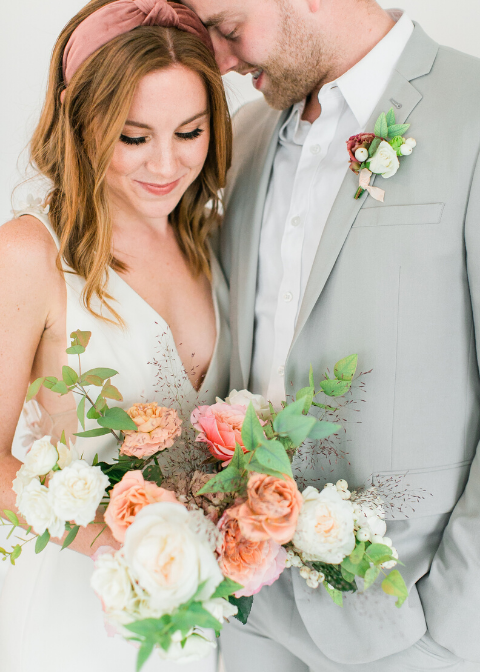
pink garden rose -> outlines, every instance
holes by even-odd
[[[227,466],[233,457],[236,443],[240,445],[243,451],[247,452],[242,440],[241,431],[246,412],[246,407],[242,405],[231,405],[224,402],[220,402],[210,406],[198,406],[191,415],[191,424],[200,432],[196,440],[207,444],[209,449],[213,456],[222,461],[222,466]]]
[[[174,409],[159,406],[156,402],[144,404],[135,404],[126,411],[137,426],[137,430],[124,430],[125,438],[120,451],[121,454],[140,458],[146,458],[173,445],[175,439],[181,435],[181,420]]]
[[[280,544],[288,543],[292,539],[295,532],[298,516],[303,503],[302,497],[294,480],[288,477],[282,479],[265,474],[253,473],[249,479],[247,489],[247,501],[240,506],[238,513],[238,519],[241,531],[245,537],[252,541],[258,541],[272,539]]]
[[[360,148],[364,148],[368,149],[375,138],[375,134],[371,133],[362,133],[357,135],[350,137],[347,143],[347,149],[349,153],[350,159],[350,168],[352,171],[357,173],[360,169],[360,164],[355,156],[355,152]]]
[[[105,512],[105,521],[111,530],[114,538],[123,544],[126,530],[133,522],[137,514],[147,505],[158,502],[166,502],[179,503],[174,493],[158,486],[154,482],[145,481],[142,472],[138,470],[133,470],[126,473],[120,482],[113,487],[110,493],[110,501]]]
[[[243,586],[235,595],[237,597],[250,596],[259,592],[264,585],[271,585],[277,580],[284,569],[287,555],[285,548],[271,539],[262,541],[251,541],[243,535],[240,527],[238,517],[241,504],[238,504],[226,510],[218,525],[223,537],[222,544],[216,549],[219,556],[219,565],[224,575]]]

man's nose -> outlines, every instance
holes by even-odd
[[[239,68],[240,60],[232,51],[230,44],[224,38],[212,35],[212,40],[215,52],[215,57],[222,76],[232,71],[235,71]]]

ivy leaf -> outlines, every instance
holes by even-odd
[[[403,136],[407,131],[410,127],[410,124],[395,124],[388,127],[388,137]]]
[[[387,121],[386,114],[382,112],[379,117],[375,125],[374,131],[375,135],[381,138],[386,138],[388,135],[388,125]]]
[[[296,400],[304,399],[304,403],[303,412],[307,413],[309,411],[312,404],[315,393],[314,386],[308,386],[310,387],[305,387],[298,391],[296,395]]]
[[[72,340],[72,345],[79,345],[86,349],[91,337],[91,332],[87,331],[76,330],[69,335]]]
[[[253,451],[264,439],[264,434],[263,430],[252,403],[250,402],[242,425],[242,429],[241,433],[243,444],[248,451]]]
[[[354,354],[349,356],[342,359],[335,364],[334,371],[335,378],[346,381],[352,381],[353,378],[356,371],[358,360],[358,354]]]
[[[50,539],[50,534],[48,530],[48,528],[41,536],[37,537],[35,544],[35,553],[38,554],[42,551],[44,550]]]
[[[111,385],[110,380],[108,380],[103,387],[101,394],[102,394],[103,398],[107,398],[112,399],[118,401],[123,401],[123,397],[119,391],[115,386]]]
[[[226,576],[224,579],[216,589],[210,599],[221,598],[225,598],[242,589],[243,586],[235,582]]]
[[[323,585],[335,604],[341,607],[343,607],[343,593],[334,588],[330,587],[328,583],[324,581]]]
[[[67,386],[71,386],[76,384],[78,379],[78,375],[71,367],[67,366],[62,366],[62,377],[64,382]]]
[[[12,511],[8,510],[4,510],[5,517],[14,525],[17,526],[19,525],[19,520],[16,514]]]
[[[257,464],[274,472],[284,474],[293,477],[290,460],[283,445],[278,441],[277,440],[266,441],[255,451],[252,459],[247,467],[249,471],[255,471]],[[262,473],[270,473],[264,471]]]
[[[279,413],[275,419],[273,425],[275,431],[282,436],[288,436],[295,446],[300,446],[312,430],[317,421],[314,417],[303,415],[304,405],[305,403],[303,399],[298,400],[286,406],[286,408]]]
[[[393,107],[387,112],[386,117],[387,123],[389,127],[395,124],[396,123],[395,112]]]
[[[366,571],[364,579],[364,590],[366,590],[372,585],[373,585],[377,578],[380,572],[380,568],[375,566],[376,567],[371,567]]]
[[[85,430],[85,404],[86,398],[87,397],[83,396],[78,405],[77,410],[77,416],[80,423],[83,429]]]
[[[229,602],[237,607],[238,611],[235,618],[245,625],[247,623],[253,604],[253,596],[243,597],[235,597],[233,594],[228,597]]]
[[[127,413],[122,409],[118,407],[114,407],[106,410],[105,415],[98,419],[98,424],[103,427],[115,430],[138,430],[137,426]]]
[[[341,430],[341,425],[325,421],[317,421],[308,435],[308,438],[315,440],[322,440],[336,433]]]
[[[80,526],[76,525],[71,528],[64,541],[61,550],[62,550],[66,548],[73,542],[76,537],[79,530],[79,527]]]
[[[74,433],[74,435],[83,438],[89,438],[96,437],[108,434],[110,433],[110,430],[105,428],[96,428],[94,429],[85,431],[85,432]]]
[[[41,387],[45,380],[45,377],[40,377],[42,378],[37,378],[28,388],[27,394],[26,397],[26,402],[27,402],[34,398],[38,393]]]
[[[341,564],[344,569],[348,572],[352,573],[363,578],[366,572],[370,567],[370,563],[364,558],[361,562],[357,564],[353,564],[347,556]]]
[[[66,353],[70,355],[79,355],[84,353],[86,348],[80,345],[74,345],[66,349]]]
[[[337,397],[345,395],[349,390],[351,386],[351,381],[345,380],[346,381],[335,379],[329,379],[321,381],[320,385],[324,393],[328,396],[333,397]]]
[[[140,672],[143,666],[149,658],[153,651],[155,645],[155,641],[147,640],[141,644],[140,648],[138,652],[136,663],[136,672]]]
[[[369,157],[372,158],[378,149],[382,141],[381,138],[375,138],[372,142],[369,148]]]
[[[391,548],[383,544],[379,544],[375,543],[368,547],[367,552],[368,559],[374,564],[377,565],[392,559],[392,552]]]
[[[398,598],[396,604],[399,609],[408,597],[408,590],[403,578],[398,570],[392,570],[382,582],[382,589],[386,594],[395,596]]]

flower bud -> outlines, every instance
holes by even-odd
[[[311,571],[309,567],[303,566],[300,570],[300,576],[305,579],[307,579],[310,577]]]
[[[365,148],[361,147],[356,150],[355,154],[355,158],[361,163],[362,163],[368,159],[368,150]]]
[[[364,528],[362,528],[357,531],[356,536],[357,540],[363,542],[369,541],[370,537],[370,533],[368,529]]]
[[[372,543],[377,544],[382,544],[384,543],[384,539],[382,536],[378,535],[374,535],[372,538]]]
[[[388,537],[383,537],[383,544],[389,547],[392,547],[392,540]]]
[[[339,493],[341,497],[343,500],[347,500],[350,499],[351,495],[351,493],[348,489],[344,491],[339,491]]]
[[[341,479],[336,482],[336,486],[337,490],[344,491],[348,490],[348,484],[346,480],[342,479]]]
[[[312,578],[308,578],[306,582],[308,586],[314,589],[318,588],[319,582],[311,579]]]
[[[413,138],[407,138],[405,142],[406,145],[412,148],[412,149],[416,147],[417,143],[415,139]]]
[[[411,146],[410,146],[405,143],[400,147],[400,151],[403,156],[406,156],[411,155],[413,150]]]

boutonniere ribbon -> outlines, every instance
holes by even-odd
[[[387,114],[383,113],[379,116],[373,133],[363,133],[350,137],[347,143],[347,148],[350,158],[350,169],[359,176],[359,186],[355,194],[355,199],[359,199],[366,190],[375,200],[383,202],[385,191],[377,187],[370,186],[370,181],[372,174],[377,174],[386,179],[395,175],[400,166],[399,157],[410,155],[417,144],[414,138],[406,138],[402,137],[410,127],[410,124],[396,124],[394,108],[391,108]]]

